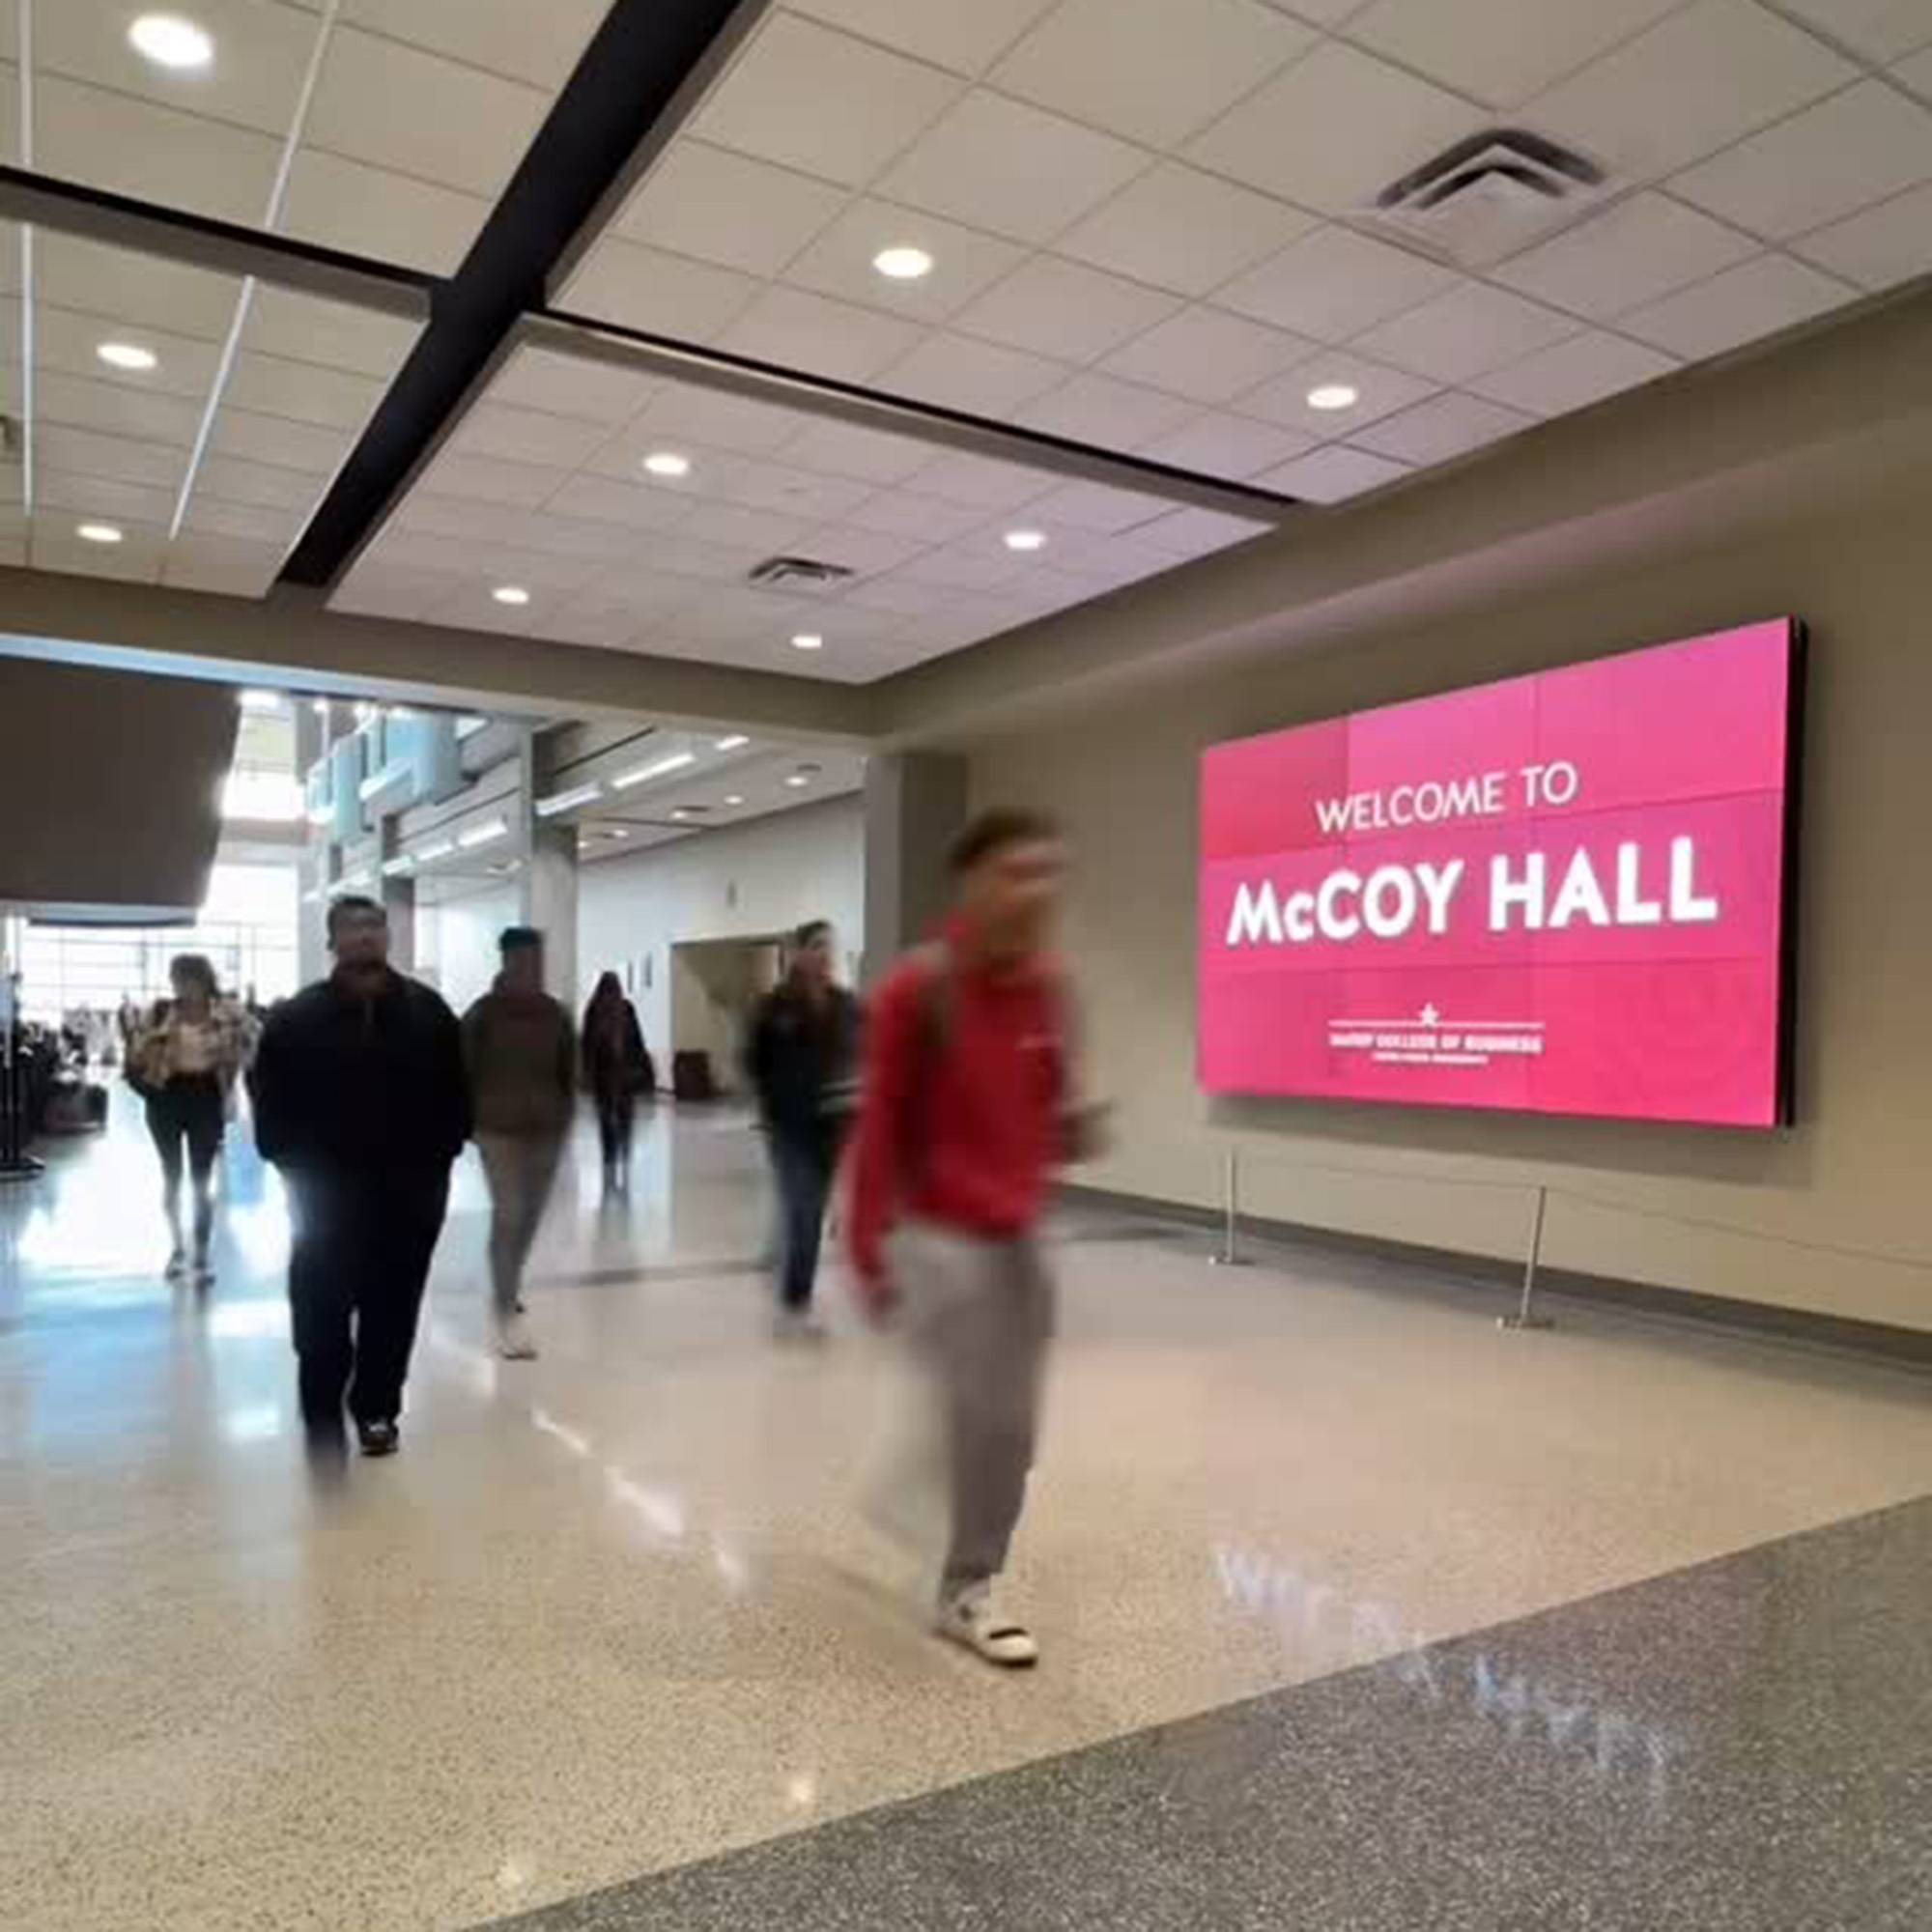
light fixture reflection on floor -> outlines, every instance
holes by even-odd
[[[211,65],[214,46],[209,34],[194,21],[175,14],[152,13],[139,15],[128,29],[128,42],[140,55],[158,66],[177,71],[192,71]]]
[[[904,281],[918,280],[928,274],[934,267],[933,257],[926,250],[911,245],[894,245],[881,250],[873,259],[873,266],[880,274],[890,279]]]
[[[138,345],[116,341],[105,341],[97,346],[97,358],[116,370],[134,373],[152,372],[157,365],[157,358],[154,352]]]
[[[1307,393],[1307,402],[1311,408],[1323,412],[1336,412],[1353,407],[1359,400],[1359,391],[1352,385],[1341,383],[1318,385]]]

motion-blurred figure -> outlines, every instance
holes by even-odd
[[[1047,1344],[1054,1325],[1054,1292],[1037,1234],[1056,1167],[1084,1151],[1089,1118],[1078,1107],[1069,991],[1048,949],[1064,873],[1065,851],[1052,821],[1025,810],[995,810],[969,826],[952,855],[958,899],[941,939],[902,960],[875,994],[868,1018],[867,1065],[853,1168],[850,1241],[863,1296],[878,1318],[897,1308],[940,1421],[951,1519],[936,1618],[939,1632],[1000,1666],[1030,1666],[1038,1657],[1033,1634],[993,1604],[1033,1460]]]
[[[345,1397],[366,1455],[388,1455],[398,1447],[402,1398],[428,1270],[445,1214],[450,1168],[470,1131],[470,1113],[460,1028],[440,996],[388,967],[389,930],[383,906],[364,896],[344,896],[328,908],[328,939],[336,963],[331,976],[273,1009],[264,1030],[251,1079],[258,1146],[287,1178],[296,1221],[290,1289],[302,1413],[312,1455],[332,1460],[343,1453]]]
[[[582,1044],[584,1082],[593,1097],[597,1116],[607,1192],[628,1187],[637,1097],[655,1089],[654,1071],[633,1002],[626,997],[616,974],[607,971],[600,976],[583,1016]]]
[[[476,1137],[492,1200],[492,1224],[489,1247],[497,1353],[507,1360],[533,1359],[537,1352],[525,1320],[521,1281],[554,1181],[574,1113],[577,1045],[571,1021],[562,1005],[544,990],[543,935],[530,927],[510,927],[500,935],[501,969],[491,992],[471,1006],[462,1021]]]
[[[811,1308],[827,1204],[854,1106],[860,1025],[858,1002],[834,980],[834,930],[827,921],[812,921],[796,930],[786,976],[756,1010],[748,1043],[747,1064],[765,1130],[781,1205],[779,1337],[817,1339],[822,1333]]]
[[[166,1276],[175,1281],[191,1274],[196,1287],[206,1288],[213,1281],[210,1248],[213,1218],[213,1171],[223,1139],[235,1083],[247,1061],[252,1037],[242,1008],[220,996],[213,966],[204,955],[183,953],[170,963],[171,997],[124,1022],[128,1035],[126,1073],[129,1084],[144,1100],[147,1122],[162,1167],[164,1208],[172,1239]],[[185,1154],[192,1201],[192,1260],[184,1236],[181,1210]]]

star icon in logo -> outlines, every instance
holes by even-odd
[[[1440,1022],[1441,1015],[1438,1009],[1432,1003],[1425,1006],[1418,1015],[1420,1021],[1424,1026],[1435,1027]]]

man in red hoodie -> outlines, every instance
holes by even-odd
[[[992,1584],[1005,1564],[1031,1467],[1054,1294],[1037,1236],[1055,1170],[1068,1154],[1073,1089],[1067,997],[1048,945],[1065,866],[1064,846],[1052,822],[1031,811],[995,810],[969,826],[952,852],[958,902],[940,938],[900,961],[871,1001],[860,1119],[853,1149],[849,1241],[863,1296],[876,1319],[901,1312],[912,1350],[931,1378],[944,1431],[952,1516],[936,1622],[940,1632],[996,1664],[1026,1667],[1038,1658],[1033,1635],[992,1605]]]

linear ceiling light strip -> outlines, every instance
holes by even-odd
[[[23,524],[29,523],[35,511],[36,292],[35,287],[35,232],[32,222],[20,223],[21,351],[20,423]],[[19,0],[17,22],[17,49],[19,75],[19,161],[23,169],[33,169],[35,122],[33,32],[35,0]]]
[[[252,273],[244,276],[174,508],[168,534],[170,543],[179,536],[251,311],[257,279]],[[323,64],[339,11],[340,0],[326,0],[291,125],[287,132],[261,226],[271,233],[279,230],[284,215],[293,166],[302,142]]]

